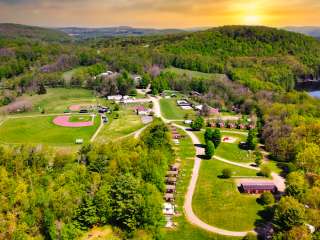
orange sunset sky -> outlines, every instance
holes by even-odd
[[[279,26],[320,26],[320,0],[207,0],[0,0],[0,22],[10,22],[53,27],[70,26],[101,27],[125,25],[126,26],[168,28],[186,28],[206,26],[215,26],[237,24]]]

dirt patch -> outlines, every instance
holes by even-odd
[[[225,143],[235,143],[238,139],[234,137],[228,136],[223,136],[222,138],[222,142]]]

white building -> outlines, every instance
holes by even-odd
[[[173,204],[169,203],[164,203],[163,206],[163,214],[166,215],[174,215],[175,213],[175,208]]]
[[[112,96],[108,96],[107,99],[110,100],[115,101],[119,101],[123,98],[122,97],[121,95],[110,95]]]

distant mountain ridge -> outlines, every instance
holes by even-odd
[[[95,38],[104,37],[127,36],[139,36],[152,35],[173,34],[180,33],[186,31],[179,29],[165,29],[143,28],[137,28],[126,26],[121,26],[117,27],[95,28],[70,27],[60,28],[57,29],[69,35],[70,36],[82,39]]]
[[[300,33],[307,35],[312,36],[316,38],[320,39],[320,27],[314,27],[310,26],[302,27],[288,26],[290,27],[286,27],[283,29],[290,31]]]
[[[36,40],[41,40],[50,42],[54,41],[59,42],[63,42],[70,41],[73,39],[70,37],[65,33],[61,31],[54,29],[40,27],[34,26],[30,26],[18,24],[8,23],[0,23],[0,38],[24,38]]]

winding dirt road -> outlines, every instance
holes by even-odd
[[[250,233],[254,233],[254,231],[231,231],[215,227],[208,224],[204,222],[195,215],[193,211],[192,204],[193,195],[195,191],[200,169],[202,160],[198,157],[204,154],[204,150],[201,146],[201,143],[198,137],[191,131],[186,127],[176,124],[172,124],[175,126],[185,131],[190,137],[195,147],[196,153],[191,179],[188,188],[185,198],[184,207],[184,212],[186,217],[188,221],[198,227],[210,232],[222,235],[228,236],[239,237],[243,237]],[[153,105],[155,116],[159,117],[166,123],[172,122],[172,120],[167,120],[162,116],[160,107],[159,98],[154,97],[150,97],[153,103]],[[223,162],[241,167],[250,169],[255,170],[259,170],[259,168],[251,166],[248,164],[243,164],[235,162],[216,156],[215,155],[215,159]],[[280,191],[283,191],[285,188],[284,178],[273,172],[272,175],[274,181]],[[232,133],[234,131],[226,130],[222,132]],[[238,133],[246,135],[246,133],[236,131],[233,133]]]

